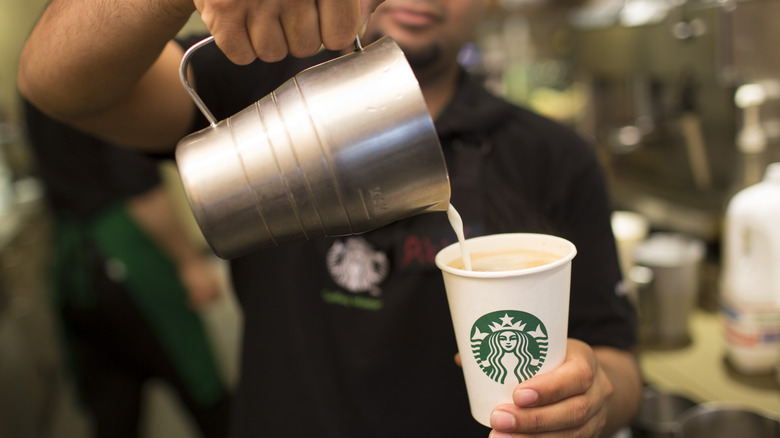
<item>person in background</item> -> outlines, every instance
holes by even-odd
[[[199,248],[184,231],[167,189],[160,178],[157,161],[136,152],[111,145],[52,119],[24,101],[27,134],[56,224],[52,261],[53,265],[52,285],[55,308],[61,324],[67,359],[76,382],[77,393],[89,416],[95,438],[139,438],[144,384],[154,377],[169,384],[189,412],[203,437],[224,438],[228,433],[230,394],[220,375],[206,332],[197,312],[220,295],[220,285],[207,253]]]
[[[364,46],[382,35],[390,35],[401,46],[415,72],[438,133],[450,173],[453,205],[458,208],[471,235],[519,231],[555,233],[572,241],[579,250],[573,266],[567,358],[558,369],[517,384],[512,403],[496,406],[491,418],[490,437],[551,436],[607,437],[629,423],[639,405],[641,381],[635,356],[635,316],[622,291],[605,185],[593,150],[576,135],[560,125],[492,96],[456,63],[459,48],[472,37],[484,6],[483,0],[389,0],[385,2],[349,0],[115,0],[97,4],[83,0],[52,0],[26,43],[17,80],[23,93],[51,114],[98,135],[134,147],[168,149],[187,133],[206,125],[178,81],[178,67],[184,50],[197,40],[171,41],[196,7],[221,50],[205,47],[191,61],[191,74],[198,92],[218,119],[224,119],[260,99],[303,68],[334,57],[362,33]],[[489,432],[471,418],[461,370],[452,362],[456,347],[442,280],[430,254],[455,238],[444,214],[427,214],[403,220],[362,235],[287,244],[231,260],[233,283],[244,312],[242,367],[232,423],[234,437],[278,436],[297,437],[481,437]],[[365,291],[333,276],[342,260],[386,260],[379,266],[355,266],[354,272],[380,274]],[[343,258],[338,251],[362,252]]]

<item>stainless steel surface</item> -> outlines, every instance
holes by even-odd
[[[304,71],[255,104],[228,118],[183,139],[177,147],[176,156],[184,187],[195,217],[206,239],[219,256],[230,259],[255,249],[295,240],[361,233],[418,213],[446,210],[450,194],[448,175],[440,145],[416,79],[403,54],[392,39],[384,38],[370,46]]]
[[[645,348],[679,348],[687,345],[691,342],[688,317],[696,306],[700,288],[700,269],[705,250],[703,242],[690,236],[677,233],[655,233],[635,248],[634,255],[635,266],[630,271],[630,278],[637,287],[640,341]]]
[[[729,198],[741,184],[745,160],[776,161],[780,151],[780,94],[776,74],[780,66],[780,58],[771,56],[780,31],[770,18],[780,13],[780,2],[772,0],[704,2],[690,1],[665,7],[663,17],[632,26],[619,23],[577,28],[573,60],[578,81],[588,88],[589,106],[583,129],[597,140],[609,171],[612,193],[617,208],[640,212],[650,219],[654,227],[691,233],[710,241],[719,239],[724,208]],[[761,156],[745,158],[739,154],[736,143],[742,122],[741,110],[733,103],[736,87],[749,82],[765,84],[771,95],[758,111],[769,143]]]
[[[664,391],[652,386],[646,386],[643,390],[640,410],[631,425],[632,438],[673,438],[680,416],[689,409],[696,406],[696,402],[687,397],[677,394]]]
[[[187,92],[198,108],[204,115],[212,127],[216,126],[217,120],[191,85],[188,76],[188,69],[190,58],[202,47],[208,44],[211,44],[215,42],[214,36],[209,36],[190,47],[184,54],[180,64],[179,73],[180,80],[184,86]]]
[[[679,420],[679,426],[675,433],[675,438],[730,438],[739,437],[762,438],[780,438],[780,424],[775,416],[770,414],[728,403],[709,402],[698,406],[686,412]]]

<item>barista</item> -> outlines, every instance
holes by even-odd
[[[404,240],[438,238],[449,226],[444,215],[429,214],[402,221],[363,236],[292,243],[232,261],[234,284],[244,309],[245,325],[242,373],[233,423],[235,436],[397,437],[426,436],[476,437],[488,434],[470,417],[462,374],[451,360],[456,348],[440,274],[427,259],[404,265]],[[605,188],[593,150],[573,133],[555,123],[493,97],[456,65],[456,54],[478,22],[483,0],[389,0],[375,11],[365,34],[368,41],[387,33],[398,41],[413,66],[441,139],[452,177],[452,198],[472,230],[484,233],[531,231],[556,233],[576,243],[579,255],[573,269],[569,343],[566,360],[558,369],[518,384],[512,403],[496,407],[492,417],[492,438],[533,435],[607,436],[628,423],[638,406],[641,383],[634,354],[634,315],[626,298],[615,293],[620,278]],[[32,33],[23,54],[18,81],[24,93],[37,104],[60,117],[123,144],[169,147],[192,129],[193,105],[177,82],[182,45],[165,42],[174,36],[194,9],[187,0],[115,0],[95,4],[86,0],[53,0]],[[313,54],[323,42],[328,49],[348,48],[375,2],[279,0],[197,0],[194,4],[228,58],[242,64],[252,63],[243,71],[216,52],[201,51],[191,65],[195,84],[219,119],[230,115],[269,93],[294,70],[335,54],[323,51],[315,61],[287,58],[278,63],[252,62],[257,56],[266,61]],[[340,247],[356,248],[351,255],[385,255],[389,269],[373,290],[352,290],[334,279],[327,263],[330,252]],[[362,300],[334,299],[357,296]]]

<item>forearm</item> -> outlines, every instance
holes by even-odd
[[[202,308],[220,295],[221,286],[208,256],[185,232],[168,190],[162,185],[144,194],[133,198],[128,203],[130,213],[136,222],[176,264],[179,278],[188,293],[190,305],[197,309]]]
[[[601,437],[610,437],[621,428],[627,425],[635,415],[639,408],[641,390],[642,386],[641,378],[636,357],[633,353],[608,347],[595,347],[594,352],[598,360],[599,365],[606,374],[612,385],[614,391],[608,405],[607,423],[602,432]]]
[[[154,109],[144,104],[145,98],[165,90],[185,95],[176,71],[164,71],[153,67],[161,56],[175,58],[176,54],[164,54],[167,42],[172,39],[194,10],[191,0],[104,0],[99,2],[83,0],[53,0],[45,10],[29,37],[22,52],[17,80],[20,90],[30,101],[51,115],[102,137],[111,137],[118,130],[123,143],[170,143],[175,140],[175,136],[159,139],[160,132],[150,133],[143,139],[132,139],[133,127],[121,125],[123,121],[148,119],[154,120]],[[188,100],[178,99],[181,103],[192,104]],[[172,60],[166,70],[177,63]]]
[[[183,265],[203,255],[199,248],[195,245],[184,231],[177,213],[174,209],[172,199],[164,186],[159,186],[149,191],[130,199],[128,205],[130,214],[139,225],[172,260],[178,265]]]
[[[111,142],[151,150],[171,147],[186,133],[194,117],[194,106],[178,79],[178,68],[182,53],[178,46],[170,42],[198,6],[202,18],[222,51],[233,61],[246,64],[258,57],[267,61],[280,60],[289,53],[299,56],[315,54],[322,44],[331,49],[344,48],[352,43],[360,25],[381,0],[294,1],[290,0],[53,0],[35,27],[22,53],[17,80],[22,94],[31,102],[50,115]]]

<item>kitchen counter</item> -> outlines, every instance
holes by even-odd
[[[690,317],[690,335],[694,342],[683,348],[668,350],[660,350],[644,349],[640,355],[640,361],[646,383],[686,396],[697,402],[718,401],[727,401],[741,403],[749,407],[768,410],[780,416],[780,385],[774,374],[751,376],[741,375],[732,368],[725,359],[725,350],[718,313],[697,310]]]

